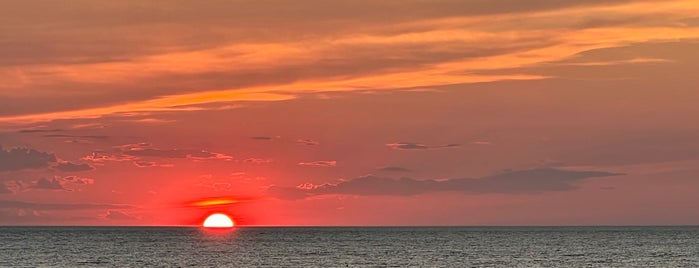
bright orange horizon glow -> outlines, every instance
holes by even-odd
[[[208,228],[232,228],[234,225],[234,223],[230,217],[224,214],[220,213],[216,213],[207,217],[203,224],[203,227]]]

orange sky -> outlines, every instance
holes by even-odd
[[[0,3],[0,197],[0,225],[197,225],[211,212],[229,213],[239,225],[535,225],[698,224],[699,168],[699,92],[696,73],[699,68],[699,3],[693,0],[493,1],[478,0],[336,1],[63,1],[16,1]]]

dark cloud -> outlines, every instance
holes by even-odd
[[[5,171],[14,171],[26,169],[34,169],[48,167],[48,165],[57,161],[56,156],[53,154],[39,151],[27,148],[14,148],[7,150],[3,149],[0,145],[0,172]]]
[[[273,138],[274,137],[264,136],[254,136],[249,138],[252,138],[250,139],[259,140],[272,140]]]
[[[98,209],[125,209],[134,208],[133,206],[121,204],[113,204],[91,203],[74,203],[70,204],[58,203],[38,203],[18,201],[8,200],[0,200],[0,209],[22,209],[43,211],[48,210],[75,210]]]
[[[40,178],[31,188],[35,189],[52,190],[64,190],[68,191],[68,189],[64,188],[62,181],[59,179],[55,179]]]
[[[574,183],[589,178],[621,175],[623,174],[598,171],[578,171],[547,168],[537,168],[525,170],[512,171],[476,179],[470,178],[463,178],[440,180],[418,180],[410,178],[402,178],[398,179],[369,176],[354,179],[333,184],[322,184],[318,185],[306,184],[296,187],[287,187],[273,186],[268,189],[269,193],[275,196],[286,199],[297,199],[311,196],[335,194],[346,195],[389,195],[404,196],[421,194],[431,192],[444,192],[448,191],[469,194],[511,193],[536,193],[552,191],[563,191],[575,189]]]
[[[302,162],[298,163],[298,165],[303,166],[323,167],[334,167],[337,165],[337,161],[313,161],[311,162]]]
[[[393,149],[408,150],[421,150],[432,149],[449,148],[453,148],[461,146],[458,144],[435,145],[426,145],[417,143],[405,142],[399,142],[395,143],[390,143],[385,145]]]
[[[77,172],[94,170],[94,167],[86,163],[78,164],[70,162],[59,162],[58,164],[52,167],[53,169],[64,172]]]
[[[47,190],[70,191],[74,190],[69,186],[82,185],[87,185],[95,183],[93,179],[74,176],[69,176],[67,177],[60,177],[49,179],[45,178],[41,178],[34,183],[30,188],[32,189]]]
[[[412,170],[406,168],[394,166],[387,166],[385,167],[381,167],[376,169],[380,171],[397,172],[411,172]]]

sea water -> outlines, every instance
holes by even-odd
[[[239,227],[227,231],[179,227],[0,227],[0,267],[191,267],[195,266],[212,267],[699,267],[699,227]]]

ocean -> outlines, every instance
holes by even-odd
[[[211,231],[200,228],[174,227],[0,227],[0,267],[255,267],[699,267],[699,227],[240,227],[227,231]]]

